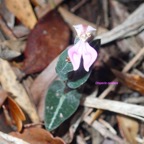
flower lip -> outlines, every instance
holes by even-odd
[[[81,57],[83,60],[83,66],[84,68],[88,73],[89,69],[96,59],[97,57],[97,51],[92,47],[91,47],[87,41],[89,37],[90,37],[92,32],[96,30],[96,29],[90,26],[82,25],[75,25],[72,27],[74,27],[80,40],[68,50],[68,55],[70,59],[71,63],[72,61],[73,69],[74,71],[78,70],[79,66],[80,68]]]
[[[97,54],[96,50],[89,45],[88,42],[85,42],[81,40],[80,39],[77,43],[70,48],[69,47],[68,53],[71,63],[72,61],[73,69],[74,71],[78,70],[79,66],[80,66],[81,58],[83,59],[83,64],[84,68],[88,73],[89,69],[96,59],[97,58]]]

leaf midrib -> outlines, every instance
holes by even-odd
[[[57,107],[56,111],[54,112],[54,116],[53,116],[50,124],[49,125],[49,129],[51,129],[53,125],[58,114],[62,106],[64,101],[65,101],[66,98],[65,95],[62,95],[62,96]]]

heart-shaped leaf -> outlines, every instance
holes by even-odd
[[[73,71],[73,68],[72,63],[67,60],[68,58],[68,48],[62,52],[60,56],[56,67],[56,71],[59,76],[61,80],[66,81],[67,79],[67,86],[73,89],[77,88],[86,82],[89,77],[91,73],[91,69],[88,73],[83,69],[82,62],[81,60],[81,64],[80,67],[77,71]],[[100,46],[100,39],[97,39],[92,41],[91,40],[90,45],[97,51],[98,51]],[[79,40],[78,36],[77,38],[76,36],[74,43],[77,43]]]
[[[68,93],[64,93],[65,84],[63,82],[59,81],[55,81],[50,87],[47,94],[46,98],[45,109],[45,123],[46,129],[48,129],[50,131],[56,128],[64,121],[74,113],[79,105],[80,99],[81,94],[80,94],[75,90],[69,91]]]

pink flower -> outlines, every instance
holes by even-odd
[[[92,28],[94,27],[81,25],[77,25],[75,26],[74,27],[80,40],[68,50],[68,54],[71,62],[72,62],[73,68],[74,71],[78,70],[79,66],[80,66],[81,58],[83,59],[83,63],[84,69],[88,72],[91,65],[93,64],[97,57],[97,53],[95,49],[88,44],[87,40],[91,35],[92,32],[96,30],[96,29]]]

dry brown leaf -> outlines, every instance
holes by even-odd
[[[1,89],[0,90],[0,108],[8,96],[8,93],[5,91]]]
[[[65,144],[65,143],[61,138],[57,137],[53,137],[51,133],[41,128],[36,127],[33,127],[29,128],[23,129],[25,130],[21,133],[15,132],[11,132],[10,135],[11,135],[24,140],[25,141],[29,142],[31,144]]]
[[[113,72],[117,77],[120,81],[128,87],[141,93],[142,94],[144,94],[144,77],[142,77],[138,75],[123,73],[116,70],[112,70]]]
[[[37,21],[37,20],[31,5],[29,1],[30,0],[5,0],[7,8],[22,22],[25,26],[31,29],[34,27]]]
[[[31,102],[28,95],[27,94],[25,90],[21,84],[17,81],[17,78],[9,63],[6,61],[2,59],[0,59],[0,81],[3,88],[5,90],[11,93],[15,96],[15,100],[26,112],[29,116],[33,122],[39,122],[39,120],[36,110],[34,106]]]
[[[24,64],[22,70],[27,74],[31,74],[33,73],[42,71],[52,60],[66,48],[69,42],[69,40],[70,32],[68,27],[60,15],[56,10],[54,10],[45,15],[37,24],[28,37],[27,45],[24,53],[25,57]]]
[[[139,126],[137,121],[133,119],[123,116],[119,116],[121,115],[117,116],[118,123],[121,134],[130,144],[138,144],[136,140],[137,134],[138,134]]]
[[[12,118],[16,124],[18,132],[19,131],[23,130],[22,129],[22,121],[24,121],[26,119],[24,114],[20,107],[19,107],[13,99],[9,96],[7,99],[7,102],[6,100],[8,108],[10,112]]]

